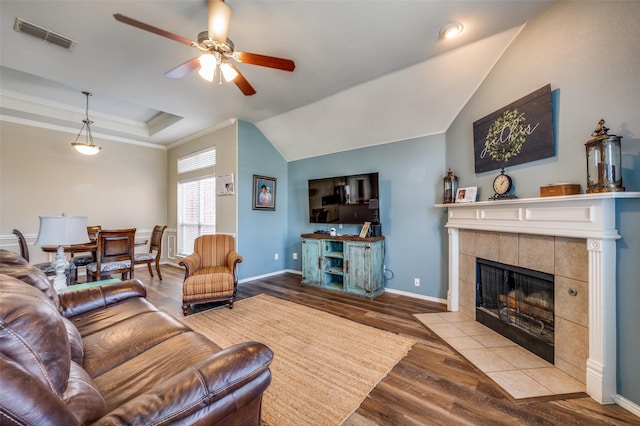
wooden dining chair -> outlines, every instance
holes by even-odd
[[[134,264],[147,264],[150,275],[153,277],[152,267],[152,263],[155,263],[155,268],[157,272],[159,279],[162,280],[162,277],[160,269],[160,263],[162,252],[162,242],[163,234],[167,226],[162,226],[158,225],[153,227],[148,253],[136,253],[134,257]]]
[[[70,261],[76,266],[75,274],[76,274],[75,280],[77,281],[78,268],[84,267],[88,264],[95,261],[95,252],[90,252],[92,253],[86,255],[76,256],[72,253]],[[96,225],[94,226],[87,226],[87,232],[90,240],[95,242],[97,239],[97,234],[101,229],[101,225]]]
[[[135,227],[130,229],[112,230],[100,230],[97,235],[96,254],[95,262],[92,262],[86,265],[87,271],[87,281],[90,282],[103,279],[114,274],[121,274],[122,280],[134,278],[134,267]]]

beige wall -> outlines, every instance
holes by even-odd
[[[181,157],[211,147],[216,146],[216,162],[215,175],[220,176],[234,173],[234,186],[237,188],[238,151],[237,146],[237,120],[232,124],[187,142],[170,148],[168,152],[168,197],[166,206],[168,217],[168,241],[166,253],[170,256],[170,261],[174,261],[177,247],[175,242],[177,223],[177,186],[178,182],[177,169],[177,160]],[[217,196],[216,201],[216,232],[221,233],[237,234],[237,195]]]
[[[40,215],[58,215],[62,213],[87,216],[89,225],[97,224],[110,229],[136,227],[141,236],[150,232],[155,224],[167,224],[167,150],[100,139],[96,139],[96,144],[102,146],[102,151],[95,156],[85,156],[76,152],[69,144],[76,138],[74,134],[0,121],[0,247],[18,251],[12,229],[16,228],[22,231],[31,245],[37,235]],[[47,257],[36,247],[30,246],[31,262],[46,261]]]

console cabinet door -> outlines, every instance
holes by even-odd
[[[384,289],[384,283],[382,257],[383,251],[382,246],[382,242],[368,243],[347,242],[345,246],[345,288],[347,292],[368,297],[374,297],[380,294]]]
[[[322,240],[304,239],[302,242],[302,283],[309,284],[315,284],[317,285],[321,283],[322,274],[321,261],[322,263],[321,256],[322,251],[321,248]]]

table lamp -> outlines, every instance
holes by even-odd
[[[66,287],[65,269],[69,266],[64,253],[64,246],[66,245],[87,243],[90,242],[87,231],[87,217],[81,216],[68,216],[64,215],[58,216],[40,216],[39,232],[35,244],[43,246],[49,245],[53,246],[57,246],[56,259],[51,265],[55,267],[56,273],[54,287],[56,291],[60,291]]]

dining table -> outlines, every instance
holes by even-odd
[[[72,258],[77,253],[84,253],[91,252],[93,257],[95,258],[95,252],[97,249],[97,241],[93,240],[87,243],[64,245],[62,246],[65,253],[70,253]],[[75,285],[78,279],[78,272],[76,267],[74,266],[73,276],[69,275],[67,282]],[[46,245],[41,247],[42,251],[49,253],[57,253],[58,246],[52,246]],[[148,239],[144,240],[137,240],[133,243],[135,247],[145,246],[149,240]]]
[[[90,241],[92,242],[78,244],[64,245],[62,246],[65,253],[76,254],[74,253],[92,252],[97,249],[97,241]],[[42,251],[49,253],[56,253],[59,246],[41,246]],[[134,244],[136,248],[137,247],[144,246],[148,243],[148,239],[146,240],[136,240]]]

